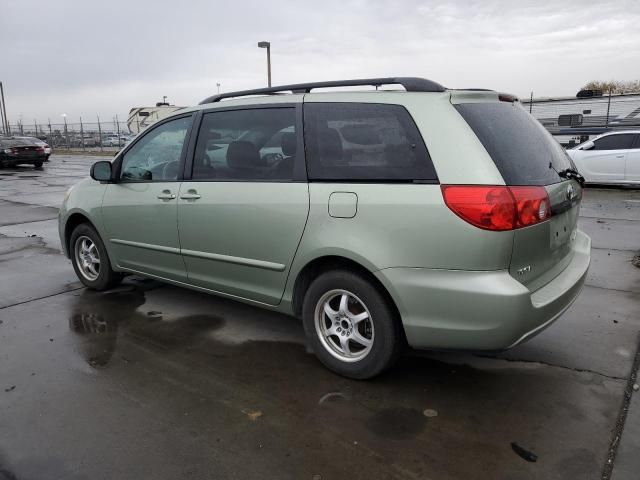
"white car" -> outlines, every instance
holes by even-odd
[[[586,182],[603,184],[607,183],[618,184],[640,184],[640,130],[628,130],[604,134],[592,139],[566,151],[575,164],[577,169],[585,178]]]
[[[112,135],[103,139],[102,144],[104,146],[115,147],[124,145],[124,141],[116,135]]]

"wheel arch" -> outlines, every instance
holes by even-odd
[[[71,235],[75,228],[81,224],[85,223],[91,226],[97,232],[99,232],[95,224],[91,221],[87,215],[79,212],[75,212],[70,214],[66,220],[64,228],[64,243],[63,247],[67,257],[71,258],[71,248],[70,243]]]
[[[404,336],[404,331],[399,310],[393,298],[387,289],[373,273],[372,271],[353,259],[339,255],[325,255],[311,260],[302,267],[296,277],[293,288],[292,295],[292,309],[295,316],[301,319],[302,313],[302,306],[305,294],[311,282],[321,274],[327,271],[341,269],[346,269],[357,272],[371,282],[387,300],[396,313],[396,317],[400,322]]]

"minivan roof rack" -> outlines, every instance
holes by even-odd
[[[378,87],[384,85],[398,84],[403,86],[407,92],[443,92],[447,89],[441,85],[433,81],[427,79],[415,77],[387,77],[383,78],[356,79],[295,84],[264,88],[231,92],[224,93],[211,96],[200,102],[200,104],[214,103],[226,98],[232,98],[245,96],[274,94],[289,91],[293,93],[309,93],[312,89],[336,87],[365,86],[374,86]]]

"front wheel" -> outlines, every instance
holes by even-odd
[[[37,170],[38,169],[42,168],[43,164],[43,161],[36,161],[38,162],[34,162],[34,166]]]
[[[122,280],[122,274],[114,271],[111,266],[106,249],[100,237],[93,227],[87,224],[81,224],[75,228],[71,235],[70,242],[71,259],[75,272],[82,283],[89,288],[100,291],[109,289],[117,285]]]
[[[403,337],[400,323],[397,313],[389,301],[370,280],[355,272],[347,270],[334,270],[322,274],[312,282],[305,296],[303,306],[303,321],[308,342],[321,362],[330,369],[346,377],[357,379],[364,379],[373,377],[391,366],[399,356],[403,345]]]

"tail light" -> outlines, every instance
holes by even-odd
[[[478,228],[495,231],[511,230],[536,224],[548,219],[551,215],[550,202],[545,188],[540,186],[480,186],[442,185],[441,187],[446,205],[459,217]]]
[[[36,150],[39,153],[44,153],[45,150],[44,147],[37,147]]]

